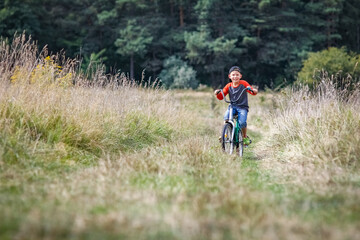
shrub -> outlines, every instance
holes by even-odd
[[[360,74],[360,69],[358,66],[360,55],[350,52],[348,53],[345,48],[335,48],[333,47],[319,52],[309,53],[309,57],[303,62],[303,67],[298,74],[298,82],[307,84],[311,86],[318,84],[324,76],[324,72],[326,72],[331,76],[337,76],[332,78],[335,81],[340,82],[349,75],[351,75],[353,80],[358,81]]]
[[[180,89],[181,88],[186,88],[184,89],[190,88],[194,89],[198,87],[198,82],[196,79],[196,71],[190,66],[179,58],[175,56],[172,56],[164,61],[164,68],[161,72],[159,76],[163,84],[168,88],[172,89],[176,88]]]

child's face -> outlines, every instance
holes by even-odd
[[[229,77],[232,81],[232,82],[236,83],[239,82],[242,76],[240,72],[236,71],[232,71],[229,75]]]

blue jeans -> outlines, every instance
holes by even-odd
[[[248,111],[246,109],[240,108],[234,106],[233,109],[233,115],[234,117],[237,112],[238,116],[238,121],[241,129],[246,127],[247,125],[247,117]],[[224,118],[224,120],[228,120],[229,118],[230,110],[229,112],[230,105],[229,107],[225,113]]]

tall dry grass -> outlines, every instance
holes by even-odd
[[[35,42],[23,35],[14,38],[11,44],[3,40],[0,44],[0,131],[1,139],[0,156],[2,160],[21,161],[28,158],[46,158],[45,152],[59,161],[89,159],[90,162],[104,154],[140,149],[150,144],[170,140],[177,131],[177,126],[190,125],[187,121],[179,121],[179,116],[188,117],[186,113],[178,115],[183,110],[171,95],[154,84],[150,84],[144,81],[139,84],[129,80],[122,73],[106,74],[101,66],[90,75],[79,71],[78,61],[74,59],[66,59],[64,54],[49,55],[46,48],[39,51]]]
[[[270,126],[266,141],[259,147],[258,156],[268,160],[263,164],[274,170],[282,179],[287,178],[301,186],[306,185],[308,189],[316,189],[320,191],[327,189],[336,192],[331,184],[335,183],[339,191],[352,191],[356,196],[359,192],[354,189],[360,162],[360,91],[359,84],[354,82],[349,78],[338,85],[339,81],[332,76],[325,76],[315,88],[310,89],[306,86],[295,86],[285,89],[279,94],[272,94],[273,109],[269,113],[266,124]],[[343,189],[339,187],[343,185]]]
[[[315,89],[310,91],[307,87],[294,88],[288,91],[284,91],[285,97],[277,102],[279,109],[273,114],[274,124],[277,128],[278,132],[274,139],[279,145],[285,146],[289,144],[297,145],[302,155],[319,163],[334,163],[343,166],[359,167],[360,151],[360,89],[358,85],[354,90],[345,88],[341,89],[337,88],[333,80],[328,79],[324,79]]]

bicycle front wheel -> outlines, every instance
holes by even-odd
[[[238,132],[238,139],[237,148],[237,152],[241,158],[243,156],[244,146],[243,141],[242,132],[240,129]]]
[[[226,123],[224,126],[222,136],[222,147],[225,153],[232,154],[234,146],[233,144],[232,135],[232,128],[233,128],[231,124],[230,123]]]

